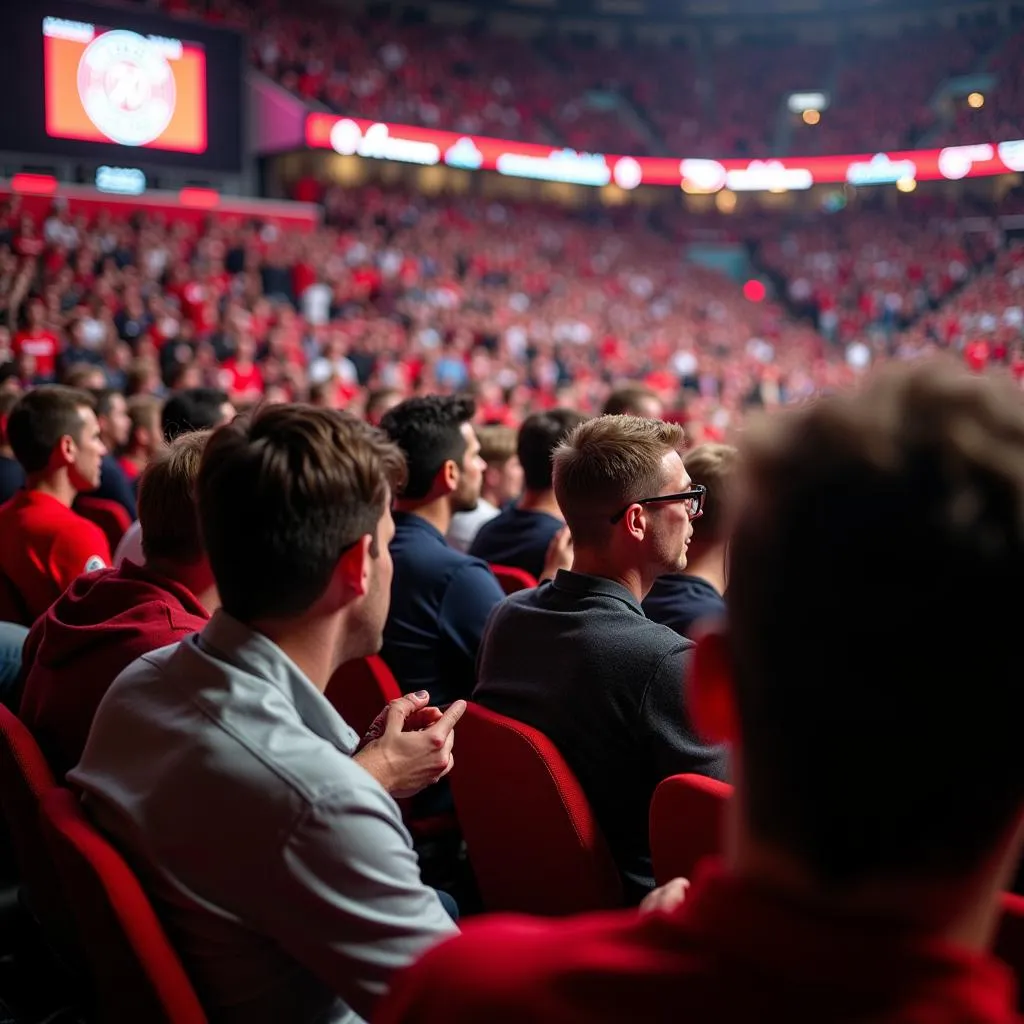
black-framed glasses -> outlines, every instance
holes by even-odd
[[[688,516],[692,521],[702,515],[707,488],[703,485],[695,485],[691,490],[665,495],[660,495],[636,500],[631,502],[609,519],[610,523],[614,524],[621,520],[630,507],[634,505],[643,505],[659,503],[672,503],[681,502],[685,503]]]

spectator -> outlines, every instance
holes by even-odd
[[[11,499],[24,484],[25,480],[24,472],[14,456],[7,434],[7,422],[10,414],[21,395],[11,391],[2,391],[0,395],[0,505]]]
[[[627,897],[636,902],[654,887],[646,817],[655,786],[668,775],[686,772],[722,777],[725,767],[721,749],[703,744],[694,731],[684,699],[684,681],[690,669],[692,643],[644,616],[641,603],[659,576],[685,568],[692,520],[699,516],[703,492],[693,488],[679,453],[685,441],[680,426],[635,417],[605,416],[580,424],[560,445],[554,454],[554,491],[575,543],[571,571],[560,570],[552,582],[513,595],[491,615],[480,654],[474,701],[542,731],[562,753],[587,795],[622,875]]]
[[[182,433],[194,430],[212,429],[233,419],[234,409],[226,392],[217,388],[197,387],[172,394],[165,403],[162,412],[162,426],[165,439],[169,443]]]
[[[126,449],[119,460],[119,464],[131,484],[136,486],[142,472],[164,445],[161,423],[162,400],[155,395],[139,394],[128,400],[127,411],[131,425]]]
[[[664,406],[656,393],[651,389],[635,385],[630,385],[614,391],[607,399],[603,411],[605,415],[631,415],[649,419],[662,419],[664,415]]]
[[[681,635],[693,639],[693,625],[701,620],[720,618],[725,614],[726,560],[728,533],[735,511],[734,491],[738,457],[738,449],[724,444],[707,443],[690,450],[683,457],[684,464],[692,479],[706,488],[706,495],[702,513],[694,528],[688,552],[686,572],[662,576],[657,580],[643,603],[647,617],[672,628]]]
[[[366,402],[365,415],[368,422],[374,426],[380,426],[382,420],[385,415],[402,401],[402,395],[400,391],[390,388],[382,388],[370,391]]]
[[[138,657],[176,642],[203,628],[219,602],[209,565],[202,548],[194,502],[194,490],[200,460],[209,432],[194,432],[180,437],[146,469],[140,490],[140,522],[144,525],[145,568],[126,561],[118,567],[79,577],[33,626],[26,649],[27,674],[19,713],[39,741],[56,775],[61,778],[80,758],[96,709],[113,680]]]
[[[474,685],[477,652],[488,614],[505,596],[487,563],[452,549],[444,540],[454,513],[474,509],[479,499],[484,465],[471,421],[476,407],[470,398],[434,396],[409,399],[387,412],[380,426],[404,453],[409,473],[405,486],[395,503],[395,535],[390,548],[395,567],[390,612],[385,629],[382,656],[404,690],[426,690],[441,704],[469,695]]]
[[[196,430],[211,430],[234,418],[235,411],[224,391],[217,389],[200,387],[180,392],[171,396],[164,405],[161,414],[161,423],[164,439],[168,443],[184,433]],[[140,523],[136,520],[129,528],[117,546],[114,561],[119,567],[126,559],[140,566],[145,564],[145,555]]]
[[[103,370],[94,364],[84,363],[74,363],[67,367],[62,376],[62,383],[68,386],[90,391],[94,394],[106,388],[107,382]]]
[[[133,521],[137,518],[136,502],[130,483],[116,456],[128,442],[131,431],[131,421],[128,416],[126,400],[121,392],[111,388],[106,388],[93,392],[101,438],[106,449],[102,462],[100,487],[92,491],[86,492],[86,496],[114,501],[124,507]]]
[[[57,357],[60,350],[59,338],[45,325],[45,304],[38,297],[29,302],[27,310],[27,326],[17,333],[13,340],[13,352],[18,359],[26,355],[34,360],[36,378],[43,381],[52,381],[56,379]]]
[[[486,425],[475,427],[485,465],[480,499],[475,510],[454,513],[447,537],[448,543],[457,550],[467,552],[482,525],[497,516],[502,508],[522,493],[523,470],[516,452],[517,437],[513,428],[502,425]]]
[[[377,721],[379,736],[363,745],[322,694],[340,664],[379,650],[390,590],[391,489],[402,481],[402,455],[377,432],[343,413],[279,404],[216,430],[204,453],[197,485],[201,532],[222,604],[200,634],[138,660],[115,680],[98,710],[81,761],[68,778],[86,793],[87,807],[134,867],[163,920],[212,1020],[310,1023],[369,1018],[395,971],[455,929],[434,891],[425,887],[394,797],[414,793],[451,769],[452,728],[466,707],[460,701],[442,715],[422,694],[399,698]]]
[[[8,581],[21,607],[24,624],[30,625],[80,574],[109,566],[111,559],[107,538],[97,526],[70,510],[76,495],[98,485],[102,458],[106,451],[101,439],[90,393],[51,384],[27,392],[14,407],[7,420],[7,438],[26,477],[26,487],[0,508],[0,575]]]
[[[525,489],[519,500],[505,509],[479,531],[470,553],[490,563],[522,569],[539,580],[542,576],[551,543],[565,524],[553,491],[552,474],[552,456],[557,447],[574,428],[585,419],[582,415],[569,409],[556,409],[549,412],[535,413],[526,419],[519,431],[517,446],[518,459],[523,469]]]
[[[736,786],[725,863],[705,866],[678,909],[641,918],[619,913],[561,922],[498,919],[420,961],[377,1017],[383,1024],[475,1021],[674,1020],[732,1021],[1016,1022],[1016,981],[990,953],[1005,890],[1021,854],[1024,783],[1019,749],[1022,706],[1015,595],[1024,585],[1024,412],[1018,391],[948,368],[919,364],[873,379],[862,394],[836,396],[746,432],[741,469],[744,499],[730,548],[729,629],[703,639],[696,658],[693,706],[706,734],[727,738],[736,746]],[[947,642],[949,637],[983,638],[984,642]],[[455,989],[437,982],[458,975]]]

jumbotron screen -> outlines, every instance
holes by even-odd
[[[5,94],[15,100],[4,104],[0,116],[3,149],[123,162],[159,164],[227,172],[239,170],[242,160],[242,46],[239,34],[210,27],[199,22],[167,18],[143,12],[58,1],[24,6],[11,20],[18,53],[26,59],[0,69]]]

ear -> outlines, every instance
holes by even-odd
[[[357,597],[363,597],[369,590],[371,570],[370,566],[372,557],[370,551],[372,544],[371,535],[363,535],[356,544],[344,552],[338,563],[336,573],[345,591]]]
[[[735,744],[739,738],[733,683],[734,676],[727,627],[722,620],[703,625],[696,635],[697,645],[693,656],[686,694],[688,710],[698,734],[708,742]]]
[[[75,457],[77,445],[73,438],[69,435],[65,434],[60,438],[51,458],[56,460],[58,466],[65,466],[72,465],[75,461]]]
[[[455,491],[458,486],[460,469],[454,460],[449,459],[445,461],[435,480],[440,482],[441,490],[442,494],[448,494]]]
[[[644,506],[635,506],[628,509],[624,517],[626,527],[632,537],[638,541],[642,541],[648,532],[647,512]]]

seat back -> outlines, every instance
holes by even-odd
[[[684,774],[667,778],[658,785],[651,802],[649,822],[651,850],[655,880],[660,885],[676,877],[692,878],[697,863],[705,857],[718,855],[721,851],[726,804],[732,792],[732,787],[725,783],[698,775]]]
[[[364,736],[376,717],[388,702],[401,696],[401,691],[391,671],[379,656],[372,655],[348,662],[339,667],[329,681],[325,695],[342,717],[360,737]]]
[[[143,1021],[155,1024],[205,1024],[206,1017],[193,988],[137,878],[120,855],[86,819],[75,796],[64,788],[54,788],[43,798],[41,819],[44,836],[59,873],[63,892],[72,909],[81,947],[89,962],[103,1024],[138,1024]]]
[[[115,550],[133,521],[126,509],[117,501],[95,497],[79,496],[74,503],[74,510],[79,514],[101,528],[107,537],[111,552]]]
[[[604,838],[577,779],[551,741],[536,730],[471,702],[456,729],[456,760],[449,778],[469,858],[487,910],[562,915],[623,905],[621,881]]]
[[[538,580],[526,571],[516,567],[498,565],[492,564],[490,567],[506,595],[510,595],[525,589],[529,589],[538,586]]]
[[[49,937],[59,946],[64,944],[70,930],[68,914],[59,893],[55,871],[40,829],[39,816],[41,802],[56,784],[42,751],[29,730],[8,708],[0,704],[0,802],[20,880],[28,896],[31,909]]]

